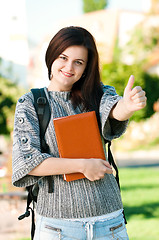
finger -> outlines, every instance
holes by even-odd
[[[146,97],[144,96],[142,97],[141,97],[133,99],[133,102],[137,104],[139,103],[146,102]]]
[[[144,92],[140,86],[136,86],[132,89],[131,94],[132,97],[138,93],[143,91]]]
[[[141,97],[145,97],[145,91],[141,90],[143,91],[140,91],[135,94],[130,98],[133,100],[134,100]]]
[[[112,166],[106,161],[104,161],[104,165],[106,166],[105,171],[105,173],[112,174],[113,172]]]
[[[112,167],[107,161],[103,160],[104,165],[108,168],[112,169]]]
[[[127,85],[125,89],[127,90],[125,91],[131,91],[133,87],[134,81],[134,77],[135,76],[131,75],[128,81]]]
[[[146,105],[146,101],[138,103],[137,102],[137,106],[141,109],[145,107]]]
[[[113,172],[113,170],[109,168],[107,168],[106,173],[108,174],[112,174]]]

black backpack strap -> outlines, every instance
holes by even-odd
[[[32,203],[31,189],[29,186],[28,190],[27,203],[26,212],[22,215],[18,217],[18,220],[21,220],[25,218],[25,217],[29,217],[30,215],[30,210],[32,214],[32,218],[31,231],[31,240],[33,240],[35,231],[35,220],[34,205],[34,201],[33,204],[33,208],[30,207],[31,201]]]
[[[49,104],[47,96],[46,96],[44,88],[38,88],[36,89],[31,89],[31,91],[34,97],[34,103],[35,109],[37,113],[39,122],[40,129],[40,133],[41,147],[42,152],[48,152],[48,146],[44,138],[47,127],[50,120],[51,115],[50,104]],[[48,192],[51,193],[53,192],[53,184],[52,177],[50,176],[48,176],[48,185],[49,187]]]
[[[34,97],[34,106],[38,116],[39,124],[40,128],[40,132],[41,146],[42,152],[46,152],[48,149],[48,147],[44,139],[45,134],[48,124],[50,120],[51,112],[49,103],[47,98],[45,92],[44,88],[39,88],[41,89],[31,89],[31,91]]]
[[[119,173],[118,168],[115,162],[110,148],[111,146],[111,141],[106,142],[108,143],[108,161],[110,165],[112,165],[116,173],[115,177],[119,188],[120,189],[119,177]]]
[[[115,162],[112,154],[111,150],[110,146],[111,148],[111,141],[106,141],[107,144],[108,142],[108,161],[110,165],[112,165],[116,173],[115,178],[117,182],[119,189],[120,190],[119,174],[118,168]],[[126,219],[124,209],[123,211],[123,215],[125,222],[125,224],[127,224],[127,220]]]

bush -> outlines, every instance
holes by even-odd
[[[10,80],[0,77],[0,110],[1,108],[0,115],[0,123],[1,127],[0,130],[0,134],[9,134],[13,129],[13,125],[15,108],[17,100],[23,93],[24,91],[14,83]]]
[[[144,73],[145,88],[147,99],[147,105],[145,115],[146,113],[146,117],[150,117],[154,112],[153,107],[154,102],[156,102],[159,98],[159,77],[156,75],[150,75],[146,73]]]

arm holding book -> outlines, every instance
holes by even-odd
[[[113,173],[112,168],[108,162],[104,160],[100,159],[77,159],[61,158],[57,158],[51,157],[53,158],[48,158],[45,160],[30,172],[29,175],[40,176],[59,175],[63,174],[67,174],[76,172],[80,172],[84,174],[90,181],[98,180],[104,177],[105,173],[111,174]]]

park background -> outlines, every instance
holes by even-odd
[[[45,51],[50,40],[59,29],[66,26],[75,25],[84,27],[90,31],[95,38],[100,57],[101,76],[103,83],[114,86],[118,94],[122,95],[128,79],[132,73],[135,77],[135,85],[141,85],[146,92],[147,98],[147,107],[136,113],[130,120],[127,132],[119,139],[114,141],[112,147],[114,155],[119,166],[121,182],[121,190],[128,222],[128,230],[131,240],[157,240],[159,233],[158,227],[159,211],[159,110],[159,0],[135,0],[131,1],[117,0],[66,0],[0,0],[0,27],[1,31],[0,46],[0,205],[1,213],[0,220],[1,224],[0,229],[0,238],[3,240],[14,240],[29,239],[30,233],[30,219],[23,220],[22,222],[18,222],[17,217],[25,210],[25,203],[23,199],[25,194],[24,190],[16,188],[11,185],[11,175],[12,135],[15,106],[18,99],[23,93],[28,92],[30,88],[48,86],[47,70],[45,64]]]

